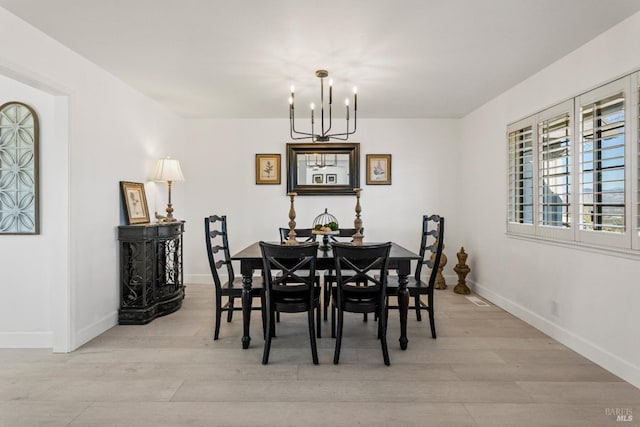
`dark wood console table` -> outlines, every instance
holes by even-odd
[[[119,324],[145,324],[157,317],[172,313],[181,307],[184,296],[182,257],[182,237],[184,230],[184,222],[180,222],[131,225],[118,227],[118,233],[120,256],[120,294]]]

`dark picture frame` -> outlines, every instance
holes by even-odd
[[[313,184],[323,184],[324,182],[324,175],[322,174],[313,174],[312,176]]]
[[[281,154],[256,154],[255,161],[256,174],[255,179],[255,183],[258,185],[279,185],[281,182]]]
[[[366,185],[391,185],[392,169],[392,154],[366,154]]]
[[[120,181],[121,196],[126,213],[127,224],[144,224],[150,222],[149,214],[144,184],[142,183],[124,181]]]
[[[337,180],[337,174],[326,174],[325,179],[325,183],[328,184],[336,184]]]
[[[287,163],[287,192],[295,192],[298,196],[311,195],[355,195],[355,189],[360,187],[360,143],[342,143],[332,142],[330,143],[287,143],[286,159]],[[319,184],[303,181],[307,173],[301,168],[308,168],[298,160],[302,158],[323,158],[330,162],[337,158],[343,158],[347,182],[339,184],[329,184],[325,183]]]

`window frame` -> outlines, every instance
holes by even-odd
[[[565,114],[569,115],[569,193],[568,197],[569,207],[570,223],[569,227],[558,227],[541,225],[539,216],[536,222],[536,235],[542,237],[551,239],[568,240],[573,239],[573,230],[575,226],[574,202],[575,184],[574,180],[575,174],[575,166],[574,162],[575,154],[575,127],[574,100],[571,99],[547,109],[537,114],[535,132],[538,164],[536,166],[536,173],[538,177],[536,190],[540,189],[540,169],[541,171],[540,161],[539,125],[543,122]],[[537,191],[536,195],[538,204],[536,208],[538,215],[540,211],[539,202],[541,194]]]
[[[640,72],[635,72],[614,80],[530,116],[507,125],[507,163],[506,226],[507,234],[517,237],[528,237],[542,240],[563,242],[573,245],[627,252],[637,255],[640,248]],[[624,97],[624,203],[625,227],[622,233],[581,229],[579,218],[581,211],[580,199],[582,172],[582,107],[590,103],[597,102],[617,93],[622,93]],[[541,164],[542,147],[539,134],[539,125],[545,121],[558,117],[564,114],[569,114],[569,227],[545,225],[540,222],[543,191]],[[533,224],[524,224],[510,221],[513,212],[511,194],[515,190],[512,186],[511,153],[511,141],[510,134],[531,126],[534,145],[533,172],[534,185],[533,204]]]
[[[631,182],[630,169],[630,152],[629,148],[631,139],[629,123],[633,113],[630,108],[630,77],[625,77],[602,86],[576,97],[575,108],[575,117],[580,119],[575,123],[576,135],[579,139],[576,143],[578,150],[577,155],[573,162],[576,166],[574,179],[575,185],[574,199],[576,215],[580,215],[580,180],[582,173],[580,159],[583,153],[581,110],[583,106],[614,96],[619,93],[623,93],[624,129],[624,175],[625,179],[624,200],[624,211],[625,225],[623,233],[614,233],[603,231],[582,230],[576,221],[574,238],[577,242],[624,248],[631,248],[630,233],[630,221],[631,217],[630,204],[630,190],[629,186]]]
[[[634,250],[640,250],[640,72],[635,72],[630,77],[630,81],[631,91],[629,104],[633,113],[630,120],[629,131],[631,137],[628,151],[630,156],[629,169],[630,176],[629,184],[630,202],[631,214],[629,223],[631,228],[631,248]]]
[[[533,156],[533,175],[532,179],[534,184],[534,189],[532,211],[532,223],[510,222],[510,215],[511,211],[510,200],[512,189],[510,185],[511,175],[511,160],[510,156],[511,150],[511,140],[510,135],[515,132],[531,127],[532,131],[533,150],[535,155],[535,144],[536,132],[535,130],[536,124],[533,116],[521,120],[510,125],[507,130],[507,170],[507,230],[514,233],[527,235],[531,235],[535,234],[535,226],[537,215],[536,211],[537,207],[537,202],[535,192],[537,177],[537,162],[536,155]]]

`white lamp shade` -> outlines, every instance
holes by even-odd
[[[158,181],[183,181],[184,179],[179,162],[178,160],[169,157],[158,160],[154,173],[151,180]]]

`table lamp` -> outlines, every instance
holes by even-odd
[[[171,193],[172,183],[175,181],[183,181],[184,179],[178,159],[173,159],[168,157],[158,160],[152,179],[153,180],[162,182],[166,181],[168,185],[168,204],[166,209],[167,215],[162,221],[165,222],[173,222],[177,220],[173,216],[173,210],[171,200]]]

